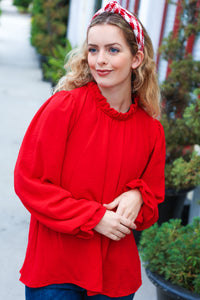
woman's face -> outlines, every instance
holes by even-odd
[[[97,25],[90,28],[88,34],[88,63],[93,77],[101,89],[117,87],[125,89],[131,89],[131,79],[132,69],[135,68],[135,60],[126,41],[122,30],[118,27],[113,25],[105,24]]]

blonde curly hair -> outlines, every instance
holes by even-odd
[[[161,113],[160,106],[160,89],[159,89],[156,71],[156,66],[154,60],[154,53],[152,43],[150,38],[142,24],[140,23],[143,29],[144,35],[144,58],[141,64],[137,69],[133,70],[132,77],[132,93],[138,92],[137,93],[140,97],[139,105],[151,116],[155,118],[159,118]],[[71,90],[75,88],[80,87],[94,80],[89,69],[87,57],[88,53],[87,38],[82,48],[73,50],[67,55],[67,62],[65,66],[66,71],[66,75],[60,79],[55,89],[55,92],[62,90]],[[133,30],[127,22],[118,14],[108,12],[104,12],[91,21],[87,33],[93,25],[108,24],[119,27],[123,32],[130,49],[133,56],[138,52],[138,48]]]

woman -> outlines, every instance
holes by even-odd
[[[160,115],[159,102],[159,90],[156,78],[151,40],[137,18],[121,7],[116,1],[112,1],[95,14],[88,28],[87,39],[81,51],[73,53],[67,65],[67,75],[60,80],[56,92],[39,110],[29,126],[21,147],[15,169],[15,191],[31,214],[31,219],[28,246],[25,261],[21,271],[21,280],[26,286],[26,299],[131,299],[141,284],[140,260],[132,231],[132,229],[143,230],[158,220],[158,204],[164,200],[164,177],[165,145],[163,128],[156,118]]]

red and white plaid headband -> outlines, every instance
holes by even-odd
[[[139,50],[143,51],[144,47],[144,35],[142,27],[137,18],[128,11],[119,5],[117,1],[111,1],[103,8],[102,8],[95,13],[91,21],[97,17],[99,15],[105,12],[109,12],[114,13],[121,15],[126,22],[129,23],[129,24],[133,30],[135,35],[138,47],[138,51]]]

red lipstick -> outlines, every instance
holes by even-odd
[[[96,71],[99,76],[106,76],[108,75],[113,71],[109,70],[105,70],[97,69]]]

